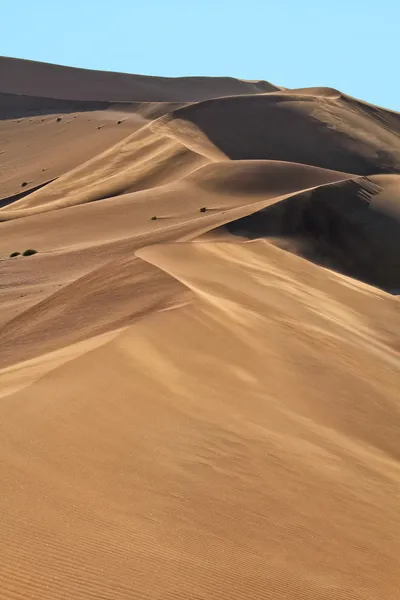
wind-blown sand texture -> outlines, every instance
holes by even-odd
[[[6,600],[184,600],[372,600],[400,599],[400,313],[400,115],[326,88],[287,90],[263,81],[249,82],[220,77],[170,79],[88,71],[5,58],[0,59],[0,362],[1,551],[0,598]],[[10,258],[11,252],[37,249],[36,255]]]

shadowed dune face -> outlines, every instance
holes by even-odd
[[[178,600],[369,600],[398,598],[400,579],[400,404],[400,278],[400,210],[399,115],[350,98],[331,88],[281,90],[272,84],[221,78],[170,79],[88,71],[0,58],[0,387],[1,525],[0,600]]]
[[[173,112],[174,119],[188,121],[195,125],[225,154],[232,159],[258,159],[283,160],[363,175],[400,172],[400,115],[357,102],[344,96],[314,95],[297,94],[293,91],[241,98],[227,98],[201,103]]]
[[[111,103],[107,102],[99,102],[70,101],[66,100],[25,95],[12,94],[0,92],[0,120],[8,119],[23,118],[28,116],[52,114],[64,114],[88,111],[103,110],[107,109]]]
[[[231,233],[252,239],[262,237],[269,238],[282,247],[289,249],[309,259],[395,293],[400,289],[400,255],[399,251],[400,229],[400,215],[393,210],[386,203],[385,179],[383,175],[376,184],[374,178],[349,180],[316,188],[312,191],[299,194],[279,203],[226,225],[227,230]],[[393,205],[400,206],[400,177],[397,181],[397,199],[393,187],[390,197]]]

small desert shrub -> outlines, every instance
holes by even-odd
[[[22,182],[21,185],[21,187],[26,187],[28,184],[28,182],[24,181],[26,182]]]
[[[61,122],[62,118],[60,117],[58,117],[57,120],[58,123]]]
[[[201,209],[200,207],[200,212],[203,213],[205,213],[207,209],[205,208],[207,207],[202,207]]]
[[[33,249],[29,249],[25,250],[22,254],[24,256],[29,256],[33,255],[37,253],[37,251]]]
[[[152,215],[151,220],[157,220],[157,216],[153,216]]]
[[[10,254],[10,258],[12,258],[20,255],[20,252],[14,252]]]
[[[120,119],[117,123],[118,125],[122,123],[122,122]]]

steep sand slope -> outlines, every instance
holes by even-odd
[[[90,101],[70,100],[49,98],[33,95],[23,95],[6,93],[2,89],[0,92],[0,118],[1,120],[40,115],[69,113],[99,110],[105,110],[113,104],[105,101]],[[4,82],[1,82],[0,88],[4,87]]]
[[[225,229],[231,233],[250,239],[265,237],[274,243],[314,261],[362,280],[396,293],[400,288],[400,254],[399,250],[400,230],[400,175],[379,175],[366,178],[348,179],[292,196],[286,200],[271,205],[259,211],[227,224]],[[218,237],[217,232],[213,232],[213,240]]]
[[[218,148],[231,159],[267,159],[293,161],[362,175],[400,172],[400,114],[379,108],[356,100],[333,90],[316,88],[308,90],[293,90],[256,96],[224,98],[209,101],[182,108],[165,117],[164,122],[178,131],[189,123],[197,128]]]
[[[191,77],[171,78],[134,75],[75,68],[5,57],[0,57],[0,91],[20,95],[41,96],[66,100],[134,101],[144,102],[175,101],[183,102],[198,101],[222,96],[270,92],[280,88],[265,81],[247,81],[226,77]]]
[[[355,174],[400,173],[400,118],[398,114],[362,103],[333,90],[317,89],[279,92],[253,96],[220,98],[185,106],[144,126],[141,113],[133,115],[123,123],[127,127],[142,128],[114,146],[110,143],[112,138],[106,131],[104,137],[110,145],[107,151],[68,173],[63,178],[0,210],[0,220],[6,220],[92,201],[155,186],[181,177],[207,162],[234,159],[266,159],[290,161]]]
[[[58,180],[22,199],[16,201],[0,210],[0,220],[6,220],[23,217],[112,197],[133,191],[147,189],[178,178],[207,162],[207,158],[194,152],[175,140],[152,132],[148,124],[89,161],[68,172]]]
[[[398,401],[399,363],[393,345],[398,339],[398,302],[384,293],[349,281],[259,241],[251,244],[176,244],[142,251],[140,255],[173,275],[195,292],[193,304],[147,317],[107,344],[59,368],[22,391],[2,398],[1,440],[3,461],[8,466],[2,477],[3,538],[8,550],[1,563],[1,598],[162,598],[237,599],[281,598],[356,599],[396,598],[400,568],[398,493],[400,481],[398,443],[399,421]]]
[[[225,193],[236,195],[241,185],[243,194],[252,193],[254,185],[261,185],[258,194],[268,193],[271,185],[281,187],[280,176],[285,173],[278,170],[277,174],[273,175],[275,168],[269,168],[267,161],[264,168],[261,162],[247,169],[243,165],[237,166],[224,161],[224,156],[212,151],[202,140],[190,148],[177,137],[173,135],[164,135],[164,131],[150,123],[98,156],[65,175],[53,183],[9,204],[0,210],[0,220],[8,220],[104,199],[134,191],[147,189],[179,179],[211,161],[220,159],[215,166],[188,181],[199,182],[205,176],[205,186],[210,179],[208,186],[211,192],[215,183],[217,192],[226,188],[225,178],[229,183]],[[307,175],[309,185],[318,169],[313,170],[313,176],[309,177],[310,170],[301,165],[295,172],[293,184],[288,184],[292,190],[310,186],[297,181],[299,171]],[[325,170],[325,175],[315,181],[316,185],[337,179],[334,173],[331,177]],[[282,166],[284,172],[290,165]],[[347,175],[342,174],[342,180]],[[252,183],[254,176],[256,183]]]
[[[4,325],[0,353],[2,360],[12,361],[26,359],[81,339],[91,333],[95,335],[121,325],[121,312],[126,325],[131,317],[131,299],[127,286],[134,283],[137,265],[133,264],[133,251],[141,246],[162,241],[192,238],[202,232],[241,217],[301,190],[345,179],[348,175],[301,165],[263,161],[237,161],[211,164],[198,169],[182,180],[150,190],[122,195],[117,197],[16,220],[3,225],[3,236],[0,240],[0,251],[3,259],[0,263],[0,270],[4,280],[9,282],[3,293],[3,310],[0,318]],[[39,250],[39,254],[28,260],[7,258],[11,251],[20,248],[21,240],[27,245]],[[114,297],[118,279],[123,283],[125,293]],[[106,297],[114,304],[111,312]],[[115,274],[110,285],[109,279],[111,272]],[[202,207],[207,209],[206,213],[199,212]],[[65,327],[59,325],[65,317]],[[156,221],[150,220],[153,215],[158,217]],[[77,328],[75,322],[83,323]]]
[[[26,193],[39,186],[58,177],[117,143],[145,124],[146,120],[138,114],[130,113],[121,115],[120,111],[108,110],[96,110],[95,105],[91,111],[50,112],[14,119],[0,120],[0,160],[1,168],[0,191],[0,207],[9,205],[21,193]]]
[[[247,600],[295,598],[313,600],[395,600],[400,584],[400,450],[400,318],[399,307],[400,269],[399,116],[323,87],[220,99],[183,107],[187,100],[262,91],[269,84],[207,79],[166,80],[77,70],[8,59],[0,65],[13,68],[9,93],[32,95],[14,102],[24,118],[2,120],[6,150],[0,157],[1,182],[12,196],[0,212],[0,427],[1,526],[0,600],[145,599]],[[19,181],[29,180],[25,192],[45,182],[38,172],[46,159],[56,180],[22,197]],[[135,99],[139,102],[73,107],[69,99]],[[10,258],[11,251],[37,248],[35,256]],[[12,109],[13,100],[7,97],[3,109]],[[365,280],[393,293],[388,293],[358,280]],[[176,100],[172,106],[158,100]]]
[[[133,317],[131,292],[136,295],[137,274],[141,275],[143,266],[137,263],[132,253],[141,247],[163,241],[190,240],[199,236],[206,241],[220,240],[222,236],[233,234],[242,238],[266,237],[275,244],[322,264],[394,292],[400,288],[400,268],[398,246],[400,227],[400,215],[392,208],[400,205],[400,197],[390,193],[391,203],[387,209],[385,182],[389,177],[389,192],[397,182],[396,176],[378,176],[379,185],[370,178],[353,178],[345,174],[303,165],[271,161],[235,161],[206,165],[179,181],[156,188],[33,216],[4,223],[0,249],[3,259],[0,264],[3,279],[8,282],[3,291],[1,360],[6,364],[32,358],[38,355],[130,323]],[[14,250],[22,250],[21,242],[39,250],[39,254],[28,259],[6,257]]]

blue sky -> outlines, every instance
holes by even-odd
[[[400,111],[400,78],[398,72],[400,53],[400,0],[225,0],[67,0],[5,0],[1,9],[0,34],[0,54],[4,55],[82,67],[154,75],[174,76],[193,75],[226,75],[248,79],[264,79],[286,87],[329,86],[370,102]]]

